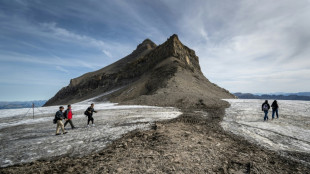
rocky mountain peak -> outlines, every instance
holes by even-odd
[[[174,34],[168,38],[166,42],[159,46],[160,48],[157,47],[158,50],[167,54],[166,57],[173,57],[177,58],[182,62],[188,67],[194,70],[200,71],[199,60],[195,53],[195,51],[182,44],[182,43],[179,39],[178,35]]]
[[[173,35],[169,37],[167,41],[168,43],[177,44],[182,44],[179,39],[177,34],[173,34]]]
[[[146,39],[141,43],[138,45],[136,50],[139,50],[152,49],[158,46],[154,43],[154,42],[147,38],[148,39]]]

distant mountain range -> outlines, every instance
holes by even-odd
[[[310,96],[310,92],[305,92],[291,93],[277,92],[273,93],[269,93],[267,94],[261,93],[254,93],[254,95],[260,95],[258,96],[265,95],[279,95],[288,96],[292,95],[303,96]]]
[[[281,93],[263,94],[258,93],[254,94],[248,93],[243,93],[237,92],[239,93],[234,93],[234,95],[241,99],[267,99],[284,100],[303,100],[310,101],[310,92],[306,92],[292,93]]]
[[[39,100],[35,101],[22,101],[6,102],[0,102],[0,109],[9,109],[26,108],[30,108],[32,107],[32,103],[34,103],[36,107],[40,107],[44,105],[46,102],[46,100]]]

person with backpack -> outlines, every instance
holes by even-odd
[[[62,121],[64,118],[63,112],[64,108],[65,107],[61,106],[59,107],[59,111],[57,111],[55,115],[55,119],[53,120],[55,120],[57,124],[56,131],[56,135],[60,135],[59,130],[60,132],[60,127],[61,129],[64,135],[65,134],[68,132],[65,132],[64,127],[64,125]]]
[[[264,100],[266,101],[262,104],[262,112],[263,110],[265,114],[264,119],[264,121],[268,121],[268,112],[270,108],[270,106],[268,102],[268,100]]]
[[[88,107],[86,111],[84,113],[88,118],[87,126],[90,127],[89,124],[90,120],[92,122],[92,126],[95,126],[94,121],[93,115],[94,111],[96,113],[98,112],[94,110],[94,104],[92,103],[90,107]]]
[[[274,119],[274,116],[276,112],[277,120],[279,118],[278,111],[279,106],[277,102],[277,100],[274,100],[271,106],[272,108],[272,119]]]
[[[69,105],[68,104],[67,109],[64,114],[65,120],[66,120],[64,124],[64,126],[65,128],[68,123],[70,124],[72,129],[75,129],[75,125],[74,127],[72,120],[73,113],[72,112],[71,105]]]

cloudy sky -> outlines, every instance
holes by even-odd
[[[261,0],[161,0],[152,1],[144,0],[86,0],[0,0],[0,101],[28,100],[39,99],[49,99],[60,89],[68,84],[71,79],[87,72],[99,69],[131,53],[139,43],[148,37],[157,44],[164,42],[170,35],[176,33],[184,44],[195,50],[200,60],[202,71],[209,80],[233,92],[247,92],[258,93],[310,91],[310,0],[283,0],[279,1]]]

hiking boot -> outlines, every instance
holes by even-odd
[[[58,135],[62,135],[59,133],[54,134],[57,136]]]
[[[62,133],[65,134],[67,134],[67,132]]]

